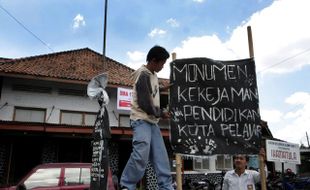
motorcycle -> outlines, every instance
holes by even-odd
[[[195,190],[221,190],[221,184],[215,181],[212,181],[206,178],[205,178],[201,180],[193,183],[194,189]]]
[[[310,177],[298,177],[294,174],[289,172],[286,172],[283,179],[282,178],[280,174],[281,173],[278,173],[272,178],[267,181],[267,189],[276,190],[310,190]]]
[[[220,190],[222,189],[222,185],[224,174],[225,176],[225,171],[222,171],[221,174],[221,180],[222,181],[218,182],[215,180],[210,180],[206,177],[209,174],[207,173],[203,174],[206,176],[203,179],[197,181],[193,181],[190,179],[185,179],[184,184],[183,182],[182,189],[185,190]],[[177,186],[175,182],[173,186],[175,190],[176,188],[177,190]]]

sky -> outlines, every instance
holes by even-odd
[[[170,53],[175,52],[179,58],[206,57],[219,60],[228,60],[248,58],[249,54],[247,36],[247,26],[251,26],[252,31],[260,104],[261,118],[266,121],[274,137],[293,143],[308,145],[306,135],[306,131],[310,136],[310,27],[309,23],[310,13],[309,9],[310,5],[310,0],[161,0],[108,0],[108,7],[106,55],[115,60],[136,69],[145,63],[145,57],[149,49],[155,45],[164,46]],[[25,57],[88,47],[93,50],[101,53],[103,48],[104,0],[26,0],[0,0],[0,57],[13,58]],[[169,64],[165,64],[164,69],[157,74],[163,78],[169,78]]]

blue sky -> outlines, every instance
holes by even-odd
[[[225,60],[231,59],[248,58],[247,34],[246,27],[251,24],[253,34],[254,48],[262,119],[267,121],[274,136],[290,142],[307,144],[306,137],[306,131],[310,134],[310,27],[308,19],[310,18],[310,0],[304,0],[177,0],[109,0],[106,55],[133,68],[137,68],[144,63],[145,56],[149,48],[156,44],[164,46],[171,52],[176,52],[178,58],[203,57]],[[36,55],[81,48],[88,47],[98,52],[102,52],[103,32],[103,18],[104,0],[50,0],[46,1],[38,0],[0,0],[0,57],[16,58]],[[23,28],[2,9],[5,9],[45,43],[48,47]],[[169,78],[169,68],[167,63],[165,67],[159,74],[160,77]]]

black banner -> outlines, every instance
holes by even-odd
[[[100,109],[95,122],[94,130],[92,135],[93,139],[92,144],[93,153],[92,154],[92,158],[91,177],[90,190],[106,190],[107,188],[107,183],[109,163],[108,148],[108,139],[112,137],[111,136],[109,124],[109,120],[108,113],[106,107],[101,104],[103,103],[99,101],[100,107]]]
[[[176,153],[196,155],[231,154],[242,153],[257,153],[260,145],[261,129],[260,123],[259,102],[256,79],[255,64],[253,59],[247,59],[231,61],[220,61],[204,58],[192,58],[172,61],[170,65],[171,70],[170,83],[174,83],[170,88],[170,110],[172,114],[170,136],[171,134],[171,143]]]

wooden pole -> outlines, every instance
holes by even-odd
[[[261,155],[259,155],[259,164],[260,170],[261,186],[261,190],[267,190],[266,183],[266,179],[265,164],[265,158]]]
[[[265,190],[267,189],[266,186],[266,181],[265,164],[265,158],[261,155],[259,153],[259,164],[260,170],[261,186],[261,190]],[[252,35],[251,26],[248,26],[247,28],[248,40],[249,48],[249,52],[250,58],[254,58],[254,49]]]
[[[254,56],[254,51],[253,42],[252,35],[251,26],[248,26],[247,28],[248,40],[249,48],[249,52],[250,58],[253,58]]]
[[[176,178],[177,186],[177,190],[182,190],[182,174],[181,176],[182,172],[182,160],[181,155],[177,153],[176,156]]]
[[[175,156],[176,162],[176,176],[177,190],[182,190],[182,160],[181,155],[177,153]],[[174,61],[176,58],[176,53],[172,53],[172,60]]]
[[[173,52],[172,55],[172,60],[174,61],[176,58],[176,53]]]

